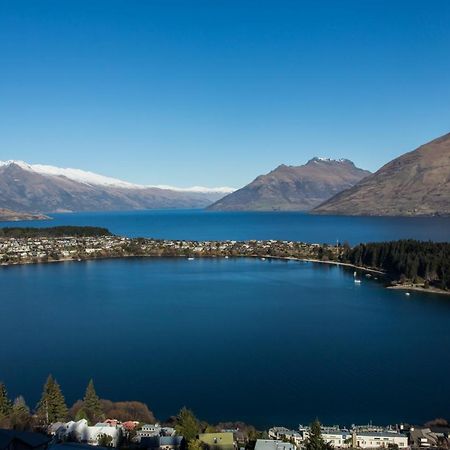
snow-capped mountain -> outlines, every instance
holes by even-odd
[[[62,168],[38,164],[31,164],[21,161],[5,161],[0,163],[0,208],[32,213],[48,213],[62,211],[82,211],[127,210],[167,208],[204,208],[233,190],[227,187],[207,188],[197,186],[189,188],[179,188],[168,186],[148,186],[136,184],[78,169]]]
[[[15,160],[0,161],[0,168],[14,164],[24,170],[47,176],[53,176],[64,177],[77,182],[93,186],[99,186],[114,187],[128,189],[141,189],[154,188],[184,192],[207,193],[218,193],[227,194],[236,190],[230,187],[210,187],[196,186],[183,188],[167,185],[146,185],[136,184],[88,171],[71,168],[62,168],[50,165],[36,164],[29,164],[23,161]]]

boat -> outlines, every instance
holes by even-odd
[[[261,261],[265,261],[267,259],[263,257],[262,256]]]
[[[355,277],[354,282],[356,284],[361,284],[361,280],[360,279],[356,279]]]
[[[190,261],[191,261],[195,259],[194,257],[189,257],[187,258],[189,262]]]
[[[410,296],[410,293],[408,292],[405,293],[406,296]]]
[[[227,255],[223,258],[228,259],[230,257]]]

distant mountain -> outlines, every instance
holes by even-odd
[[[41,214],[33,214],[16,212],[8,209],[0,208],[0,221],[16,221],[39,220],[43,220],[50,218],[46,216]]]
[[[290,211],[288,210],[305,211],[310,210],[335,194],[354,185],[371,172],[357,168],[351,161],[344,159],[336,160],[315,157],[302,166],[291,166],[281,165],[266,175],[259,176],[248,185],[222,198],[207,209],[214,210],[253,210],[258,211],[271,210],[275,211],[279,210]]]
[[[233,190],[229,188],[214,188],[210,189],[201,187],[183,188],[138,185],[92,173],[76,169],[63,169],[51,166],[39,165],[32,165],[19,161],[0,162],[0,207],[16,211],[32,213],[45,213],[67,211],[129,210],[163,208],[204,208]]]
[[[372,175],[366,178],[353,187],[338,194],[314,209],[314,213],[323,214],[395,216],[428,215],[450,215],[450,133],[449,133],[393,160],[384,166]]]

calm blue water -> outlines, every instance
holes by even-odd
[[[69,403],[81,397],[88,379],[93,376],[99,394],[104,398],[145,401],[160,419],[164,419],[184,405],[191,407],[200,417],[212,422],[229,419],[244,420],[262,427],[277,424],[294,426],[318,418],[327,423],[422,421],[450,414],[450,357],[449,298],[415,293],[408,298],[402,292],[386,290],[377,282],[364,279],[360,287],[353,283],[352,272],[335,267],[308,263],[236,259],[188,260],[184,259],[132,259],[12,267],[0,269],[0,378],[6,382],[12,395],[23,394],[32,406],[38,400],[43,382],[50,371],[57,377]],[[183,237],[193,237],[190,230]]]
[[[212,212],[201,210],[152,210],[148,211],[57,214],[51,215],[55,219],[50,221],[0,223],[0,226],[31,226],[84,225],[101,226],[109,228],[113,233],[133,237],[148,237],[174,239],[217,240],[275,239],[320,243],[332,243],[348,241],[353,244],[361,242],[392,240],[403,238],[412,238],[421,240],[450,241],[450,218],[353,217],[333,216],[317,216],[293,212]]]

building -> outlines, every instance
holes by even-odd
[[[272,439],[290,442],[294,444],[294,445],[299,448],[304,439],[303,435],[299,432],[283,427],[273,427],[268,430],[268,436]]]
[[[255,446],[255,450],[295,450],[295,446],[292,443],[284,442],[280,440],[274,440],[270,439],[268,440],[262,439],[258,439]]]
[[[406,435],[393,431],[388,430],[380,431],[361,431],[353,429],[352,431],[335,426],[333,427],[323,427],[322,430],[321,435],[324,441],[335,448],[360,448],[365,449],[386,448],[393,445],[398,447],[400,449],[408,448],[408,438]],[[309,431],[303,430],[303,439],[307,439],[309,436]]]
[[[353,442],[352,439],[352,434],[348,430],[342,429],[344,430],[336,429],[328,429],[330,430],[323,431],[321,435],[325,442],[336,448],[352,447]]]
[[[50,444],[51,438],[42,434],[22,431],[0,429],[0,450],[46,450]]]
[[[436,447],[440,446],[445,448],[445,447],[450,445],[450,427],[426,427],[422,428],[410,427],[410,436],[411,442],[414,447],[425,448]]]
[[[159,436],[161,433],[161,426],[158,424],[144,424],[141,428],[140,430],[137,430],[136,435],[138,439],[138,442],[141,438],[146,437],[150,437]]]
[[[59,439],[66,442],[68,440],[91,445],[97,446],[101,444],[105,445],[106,444],[111,447],[117,447],[120,441],[122,434],[122,428],[119,426],[114,426],[104,423],[99,423],[94,426],[89,426],[87,421],[84,418],[76,422],[71,421],[64,424],[54,431],[54,435]]]
[[[232,432],[219,432],[217,433],[203,433],[199,435],[199,439],[202,443],[206,445],[208,449],[213,450],[235,450],[234,437]]]
[[[352,441],[353,447],[368,448],[379,448],[381,447],[386,448],[391,445],[396,445],[400,449],[408,448],[408,438],[407,436],[397,432],[391,432],[387,431],[383,432],[379,431],[373,432],[354,432],[352,436]]]
[[[151,437],[142,437],[140,443],[140,448],[150,450],[178,450],[183,447],[184,439],[182,436],[153,436]]]

